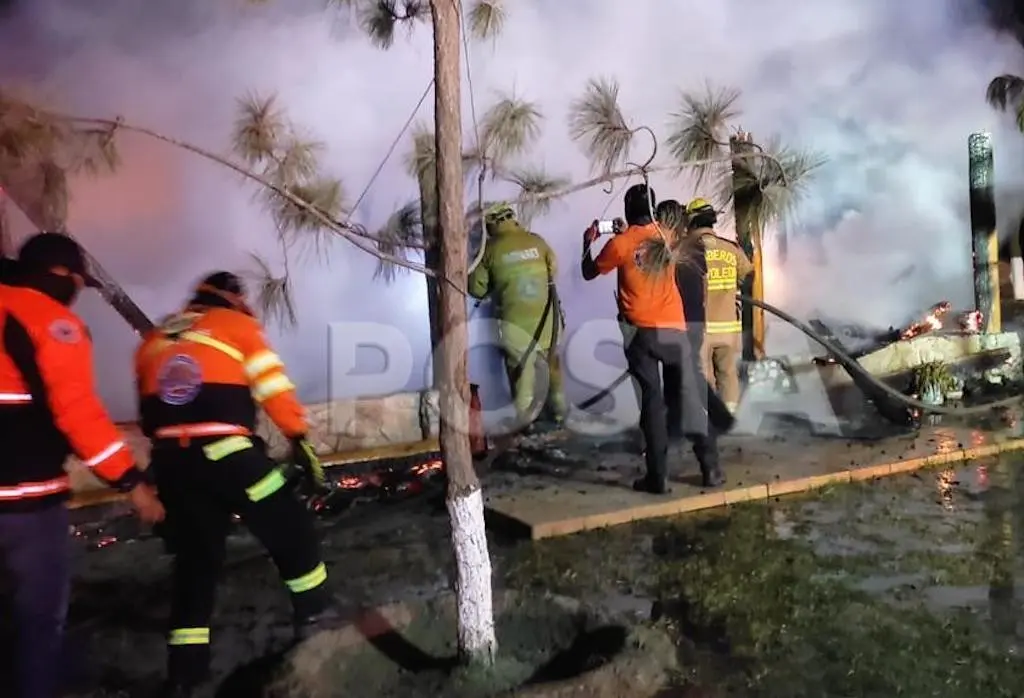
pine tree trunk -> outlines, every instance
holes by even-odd
[[[430,0],[434,34],[435,66],[435,129],[438,220],[441,271],[446,280],[439,282],[440,311],[444,338],[440,354],[440,444],[448,475],[447,504],[452,524],[452,542],[455,561],[459,653],[464,662],[492,664],[497,647],[493,616],[491,567],[485,529],[482,493],[473,465],[469,438],[468,327],[465,295],[459,290],[467,287],[468,237],[464,212],[464,184],[461,147],[460,40],[459,4],[450,0]]]
[[[91,274],[100,284],[98,291],[105,300],[134,330],[137,334],[142,335],[153,328],[154,324],[119,284],[115,281],[89,252],[83,248],[87,257]]]
[[[440,262],[436,196],[436,184],[427,176],[421,175],[418,180],[421,208],[421,225],[425,247],[424,264],[430,269],[440,269]],[[437,388],[442,369],[440,363],[440,345],[442,338],[439,298],[439,286],[436,278],[427,276],[425,280],[427,294],[432,366],[431,387]]]

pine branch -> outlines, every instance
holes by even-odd
[[[271,321],[283,326],[293,328],[297,326],[298,316],[290,281],[290,275],[286,273],[280,276],[275,276],[268,260],[252,252],[250,257],[257,267],[257,273],[248,274],[256,283],[256,309],[265,320]]]
[[[405,24],[410,32],[415,24],[429,19],[430,13],[429,3],[424,0],[370,0],[359,7],[357,13],[360,26],[374,44],[383,49],[388,49],[393,45],[397,28]]]
[[[628,157],[633,134],[625,119],[618,104],[619,84],[613,79],[595,78],[588,81],[584,94],[570,105],[569,127],[571,140],[583,142],[584,150],[594,172],[606,173],[623,164]]]
[[[517,98],[513,95],[502,95],[482,116],[480,135],[483,165],[491,164],[504,165],[512,158],[522,154],[540,135],[543,116],[539,108],[535,103]]]
[[[399,256],[416,247],[423,248],[423,233],[421,217],[421,203],[417,200],[409,202],[391,214],[385,224],[377,233],[378,247],[383,253],[395,256]],[[373,277],[381,279],[388,283],[394,281],[400,268],[383,260],[379,260]]]
[[[543,195],[562,190],[571,184],[568,178],[550,175],[541,168],[537,167],[524,167],[513,170],[506,175],[505,179],[519,187],[522,196],[530,196],[535,197],[521,202],[518,207],[519,218],[525,225],[529,225],[535,218],[548,212],[553,202],[553,198],[537,198]]]
[[[303,210],[314,220],[347,240],[359,249],[375,257],[427,275],[437,277],[436,273],[419,264],[380,253],[374,246],[375,238],[357,224],[344,224],[332,219],[291,191],[227,158],[193,144],[173,138],[147,128],[131,125],[119,120],[81,117],[53,113],[53,117],[58,120],[73,123],[105,126],[146,136],[184,150],[219,164],[256,183],[272,191],[293,205]]]
[[[670,134],[667,141],[670,154],[680,163],[712,159],[722,154],[728,147],[728,125],[741,113],[735,106],[740,96],[740,91],[733,89],[712,90],[710,84],[703,95],[697,96],[687,93],[681,95],[681,108],[673,114]],[[696,186],[700,186],[710,173],[708,167],[698,167]]]
[[[507,17],[505,8],[502,0],[477,0],[470,10],[467,23],[470,35],[479,40],[494,40],[501,32],[504,27]]]

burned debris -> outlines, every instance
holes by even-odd
[[[891,327],[885,332],[874,332],[862,326],[849,324],[837,325],[835,331],[821,319],[810,320],[809,324],[826,339],[846,350],[850,341],[845,342],[836,336],[837,332],[850,339],[857,340],[857,348],[851,347],[845,352],[854,360],[900,341],[907,341],[929,333],[946,331],[946,317],[952,308],[948,300],[937,303],[916,319],[902,328]],[[972,310],[957,315],[957,332],[970,334],[977,333],[981,325],[981,311]],[[817,365],[828,365],[837,363],[836,358],[828,353],[823,356],[816,357],[812,360]]]
[[[307,505],[321,521],[328,521],[355,506],[372,502],[391,503],[422,494],[442,478],[444,471],[443,461],[437,451],[417,455],[351,464],[327,469],[328,491],[323,494],[304,497]],[[147,539],[154,537],[123,504],[78,509],[72,519],[71,535],[85,550],[93,551],[124,543]],[[240,523],[236,515],[233,523]]]

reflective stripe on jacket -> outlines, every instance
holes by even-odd
[[[3,331],[0,346],[0,441],[4,446],[4,456],[0,464],[0,512],[42,506],[66,497],[70,487],[63,463],[73,452],[93,474],[110,484],[127,490],[143,477],[134,466],[134,456],[97,395],[93,373],[92,341],[82,321],[66,306],[33,287],[0,285],[0,325]]]
[[[188,309],[168,319],[145,337],[135,355],[135,370],[140,400],[140,421],[144,433],[151,437],[172,428],[212,424],[234,425],[252,432],[256,430],[257,411],[260,407],[287,438],[301,436],[308,432],[307,416],[281,359],[268,345],[259,322],[255,318],[234,309],[213,307]]]
[[[740,282],[753,271],[753,266],[741,248],[735,243],[715,235],[711,229],[703,229],[694,232],[699,238],[703,246],[706,266],[705,289],[705,318],[707,334],[731,334],[741,332],[742,326],[736,304],[736,295]]]

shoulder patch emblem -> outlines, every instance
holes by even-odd
[[[67,344],[75,344],[82,340],[82,333],[73,321],[61,318],[52,322],[49,327],[49,332],[52,337],[59,342]]]
[[[190,403],[196,398],[202,387],[202,372],[198,362],[190,356],[183,354],[178,354],[167,360],[160,369],[157,377],[159,394],[159,399],[166,404],[174,406],[180,406]]]

